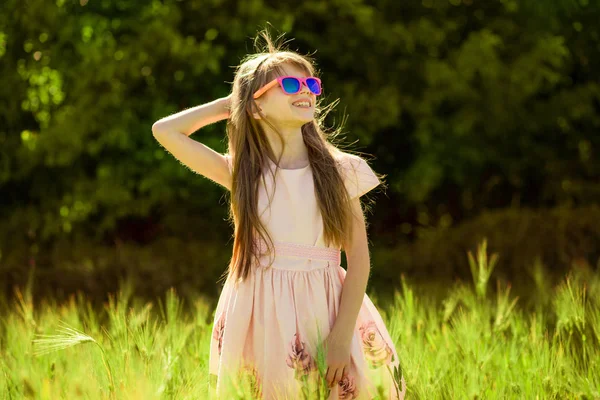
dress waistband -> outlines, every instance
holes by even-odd
[[[311,259],[316,259],[334,262],[339,266],[341,262],[341,253],[338,249],[294,243],[290,242],[274,241],[273,244],[275,248],[275,254],[278,255],[301,257]],[[266,252],[266,244],[260,240],[259,245],[261,253]]]

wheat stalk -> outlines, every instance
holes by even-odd
[[[34,335],[39,339],[34,339],[33,342],[35,349],[33,355],[38,356],[48,354],[52,352],[62,350],[82,343],[91,342],[98,344],[94,338],[84,333],[72,328],[68,327],[65,323],[61,322],[62,326],[57,330],[58,334],[49,335],[39,334]]]
[[[114,397],[114,384],[112,372],[110,365],[107,360],[105,352],[102,346],[92,337],[76,329],[69,327],[64,321],[59,321],[60,326],[57,330],[58,334],[47,335],[45,334],[36,334],[37,339],[33,339],[34,350],[33,354],[36,356],[40,356],[48,354],[52,352],[61,350],[78,345],[79,344],[90,342],[98,346],[101,352],[102,360],[108,375],[110,387],[110,392]]]

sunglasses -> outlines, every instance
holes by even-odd
[[[313,77],[300,78],[292,76],[283,76],[275,79],[265,85],[254,93],[254,99],[258,98],[268,90],[277,84],[279,84],[285,94],[292,95],[300,92],[303,83],[314,95],[320,95],[322,90],[321,85],[321,81],[319,78]]]

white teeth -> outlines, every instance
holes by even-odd
[[[310,103],[305,101],[301,101],[297,102],[294,102],[293,104],[294,106],[303,107],[310,107]]]

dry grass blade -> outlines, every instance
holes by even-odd
[[[36,334],[37,339],[33,339],[34,349],[34,355],[39,356],[70,347],[83,343],[90,342],[97,343],[95,339],[84,333],[70,327],[61,321],[60,323],[62,326],[57,330],[58,334],[49,335],[41,334]]]
[[[69,327],[64,321],[59,321],[60,327],[56,330],[60,333],[54,335],[36,334],[37,339],[33,339],[34,350],[33,354],[36,356],[44,355],[52,352],[62,350],[80,344],[89,342],[93,343],[100,349],[103,363],[106,370],[109,381],[109,390],[111,399],[115,398],[114,383],[112,369],[107,359],[106,354],[102,346],[92,337],[76,329]]]

